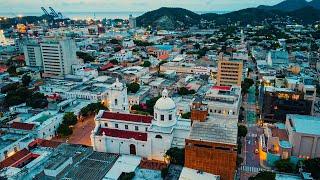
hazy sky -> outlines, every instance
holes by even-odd
[[[51,6],[58,11],[65,12],[82,12],[105,11],[147,11],[156,9],[160,7],[182,7],[190,10],[197,11],[228,11],[241,9],[249,7],[255,7],[259,5],[272,5],[280,2],[283,0],[0,0],[0,12],[18,13],[29,12],[41,12],[40,6],[48,7]]]

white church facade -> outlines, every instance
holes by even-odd
[[[92,132],[91,137],[93,148],[96,151],[112,153],[136,155],[150,159],[163,161],[166,151],[172,147],[176,147],[183,148],[185,144],[185,139],[189,136],[191,125],[191,120],[182,119],[177,116],[177,111],[175,102],[168,96],[168,92],[165,88],[162,93],[162,96],[156,103],[154,107],[154,116],[139,115],[135,114],[129,114],[127,91],[127,87],[117,80],[112,86],[109,95],[109,107],[110,111],[100,111],[95,118],[95,128]]]

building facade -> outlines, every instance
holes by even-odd
[[[39,44],[33,43],[26,43],[23,48],[24,52],[25,60],[27,66],[38,67],[42,67],[43,64],[42,59],[41,49]]]
[[[218,86],[232,86],[234,85],[241,86],[242,76],[243,68],[243,64],[242,60],[231,60],[233,59],[226,60],[222,58],[221,58],[218,63],[217,83]]]
[[[110,111],[100,111],[95,120],[96,125],[91,135],[91,141],[95,151],[115,153],[136,155],[150,159],[164,161],[164,154],[172,147],[184,147],[185,138],[189,136],[191,121],[189,120],[178,119],[177,114],[176,105],[172,99],[168,95],[167,89],[162,92],[162,96],[156,103],[154,107],[154,117],[150,116],[131,114],[128,111],[128,104],[127,91],[125,85],[117,81],[111,87],[109,99],[110,103],[109,106]]]
[[[47,40],[40,44],[41,48],[43,64],[44,72],[44,76],[49,77],[64,77],[65,75],[72,74],[72,65],[80,64],[77,60],[76,53],[76,45],[74,40],[72,39],[47,39]]]

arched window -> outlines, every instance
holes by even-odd
[[[115,99],[115,105],[118,105],[118,101],[119,100]]]
[[[156,135],[155,138],[162,139],[162,136],[160,135]]]

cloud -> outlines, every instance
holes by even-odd
[[[156,9],[162,7],[180,7],[195,11],[228,11],[241,9],[249,7],[255,7],[259,5],[270,5],[275,4],[280,2],[282,0],[0,0],[0,12],[14,13],[25,12],[41,12],[40,6],[47,7],[52,7],[58,11],[65,12],[82,12],[105,11],[147,11]]]

